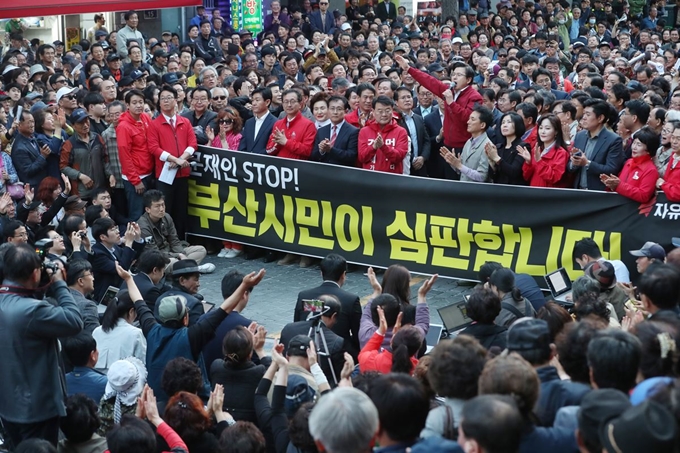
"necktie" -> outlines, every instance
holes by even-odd
[[[325,13],[320,13],[322,14],[321,19],[322,17],[322,26],[324,33],[325,31],[326,16]]]
[[[337,125],[333,125],[332,129],[332,133],[330,139],[330,143],[332,147],[337,137]]]
[[[170,118],[170,124],[174,131],[175,127],[175,118],[173,117],[174,118]]]

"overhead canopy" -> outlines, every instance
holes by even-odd
[[[197,6],[202,4],[202,0],[137,0],[133,1],[117,0],[9,0],[0,2],[0,19],[60,15],[73,14],[96,13],[116,11],[126,11],[134,9],[139,11],[155,9],[190,6]]]

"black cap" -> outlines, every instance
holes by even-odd
[[[445,70],[445,67],[440,64],[441,63],[434,63],[430,64],[427,68],[427,71],[431,73],[434,72],[440,72]]]
[[[144,77],[144,72],[138,69],[134,69],[129,75],[132,81],[135,81]]]
[[[200,273],[198,264],[195,260],[191,259],[183,259],[175,262],[172,267],[172,275],[175,276],[192,274],[196,274]]]
[[[167,58],[168,57],[168,53],[164,51],[161,47],[161,49],[158,49],[153,52],[153,58],[163,57]]]
[[[119,55],[115,53],[112,53],[107,56],[106,60],[109,62],[121,59]]]
[[[131,77],[127,76],[121,78],[118,84],[119,87],[127,87],[132,85],[133,84],[133,80]]]
[[[508,350],[513,351],[543,350],[550,349],[550,330],[548,324],[545,320],[532,318],[521,318],[514,323],[508,331],[507,344]]]
[[[307,350],[312,340],[311,338],[305,335],[296,335],[289,341],[287,349],[287,356],[298,356],[307,357]]]
[[[582,433],[584,439],[594,440],[598,439],[600,427],[612,419],[620,415],[632,405],[629,399],[623,392],[613,389],[599,389],[586,393],[581,402],[577,417],[579,429]]]
[[[631,407],[624,412],[620,417],[611,420],[600,427],[600,441],[609,453],[635,453],[645,451],[657,453],[670,453],[675,452],[676,436],[678,429],[674,416],[667,408],[653,400],[647,400],[639,405]]]

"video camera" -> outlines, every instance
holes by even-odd
[[[46,258],[50,248],[53,246],[53,241],[48,238],[45,238],[40,240],[35,243],[35,251],[40,258],[42,265],[41,286],[48,284],[50,280],[50,275],[47,271],[48,269],[52,271],[52,273],[59,271],[59,266]]]
[[[318,299],[302,299],[304,312],[310,313],[306,320],[312,320],[317,321],[328,311],[329,307],[326,307],[323,301]]]

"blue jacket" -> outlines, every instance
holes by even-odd
[[[548,427],[553,425],[556,414],[559,409],[566,406],[580,405],[583,396],[591,390],[589,386],[582,384],[560,379],[556,368],[552,366],[544,366],[536,369],[538,375],[541,382],[540,393],[535,411],[542,425]]]
[[[21,182],[29,184],[34,188],[37,188],[42,180],[49,176],[47,160],[41,154],[38,143],[35,137],[27,138],[21,134],[17,134],[13,146],[11,155],[14,166]]]
[[[67,395],[71,396],[78,393],[83,393],[98,403],[101,399],[104,393],[107,382],[107,376],[100,372],[91,368],[85,367],[74,367],[73,371],[66,375]]]

